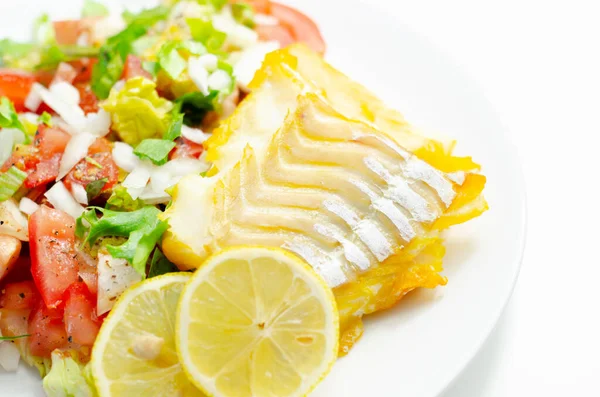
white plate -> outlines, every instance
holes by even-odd
[[[433,397],[439,395],[461,371],[478,350],[495,325],[511,293],[518,274],[524,242],[525,216],[525,198],[523,181],[516,152],[504,135],[504,128],[479,88],[443,54],[422,38],[407,30],[392,18],[357,2],[345,0],[298,0],[289,2],[315,18],[322,29],[328,45],[328,59],[339,68],[367,86],[404,113],[407,119],[426,132],[454,137],[459,141],[458,152],[470,154],[483,165],[483,171],[488,178],[485,194],[492,209],[480,218],[452,229],[447,237],[445,265],[449,285],[432,291],[418,291],[408,296],[395,309],[367,318],[365,335],[348,356],[338,361],[333,371],[314,393],[316,397],[342,396],[346,397],[385,396]],[[44,0],[23,0],[0,5],[0,36],[11,34],[25,37],[24,25],[37,13],[47,9],[55,17],[77,16],[81,0],[64,0],[51,3]],[[39,381],[32,372],[21,369],[17,375],[0,373],[0,396],[43,396]],[[139,0],[126,3],[144,3]]]

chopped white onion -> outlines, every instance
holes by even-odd
[[[211,135],[205,133],[200,129],[196,128],[192,128],[182,124],[181,132],[183,136],[190,141],[195,142],[193,143],[201,144],[207,140]]]
[[[78,218],[83,213],[84,209],[74,198],[64,185],[62,182],[56,182],[54,186],[45,193],[45,196],[48,200],[55,208],[65,212],[72,216],[74,218]]]
[[[100,19],[91,25],[91,42],[104,42],[107,38],[116,34],[123,30],[126,26],[126,23],[120,14],[121,13],[112,13],[108,16]]]
[[[114,160],[118,167],[119,167],[127,172],[131,172],[140,164],[140,160],[134,153],[134,149],[129,145],[123,142],[115,142],[114,147],[112,151],[112,155]]]
[[[197,174],[205,171],[209,169],[209,164],[203,161],[197,159],[187,158],[179,158],[168,162],[164,165],[161,168],[168,172],[168,173],[174,177],[178,176],[181,177],[191,174]]]
[[[116,299],[128,288],[132,285],[142,280],[142,276],[131,266],[127,262],[125,259],[114,258],[109,254],[101,250],[98,255],[98,287],[97,314],[101,315],[109,311],[113,306]]]
[[[71,192],[76,201],[80,203],[81,204],[88,205],[88,200],[86,191],[83,185],[76,183],[72,183],[71,186]]]
[[[77,39],[76,45],[79,46],[85,47],[90,45],[90,35],[87,33],[89,32],[82,32]]]
[[[279,43],[272,41],[267,42],[261,42],[243,51],[234,66],[234,75],[237,81],[245,91],[248,91],[247,87],[255,75],[256,71],[260,69],[267,54],[280,48]]]
[[[163,191],[162,193],[154,191],[149,185],[139,197],[142,200],[147,204],[152,205],[168,203],[172,199],[167,193]]]
[[[231,13],[231,9],[228,7],[224,7],[221,12],[213,17],[213,26],[218,30],[227,34],[227,41],[235,47],[245,48],[254,44],[258,41],[258,34],[253,30],[237,22],[233,17]]]
[[[197,62],[208,71],[211,72],[217,69],[218,65],[218,58],[216,55],[212,54],[206,54],[197,58]]]
[[[188,73],[190,78],[196,86],[200,92],[205,95],[209,95],[208,84],[209,73],[200,61],[198,57],[191,57],[188,62]]]
[[[111,123],[111,118],[110,114],[103,109],[101,109],[96,113],[89,113],[86,117],[86,121],[85,125],[84,130],[98,137],[103,137],[107,135],[110,131]]]
[[[12,372],[16,372],[19,366],[20,354],[18,349],[14,342],[6,341],[0,341],[0,365],[5,371]]]
[[[162,167],[157,167],[152,173],[150,179],[150,190],[155,193],[160,195],[165,193],[165,189],[169,188],[172,184],[171,179],[172,181],[172,176],[168,170]]]
[[[59,81],[51,85],[49,89],[50,93],[51,93],[59,98],[64,102],[70,105],[79,105],[80,99],[80,94],[78,90],[74,86],[69,83],[65,81]]]
[[[4,163],[11,155],[14,145],[18,143],[22,143],[25,141],[25,137],[24,133],[20,130],[12,128],[4,128],[0,133],[0,165],[4,164]]]
[[[141,195],[145,188],[148,183],[151,174],[152,166],[146,162],[143,162],[131,172],[122,183],[122,186],[126,188],[129,194],[133,199],[137,199]]]
[[[25,107],[33,112],[37,111],[42,102],[42,98],[40,94],[40,90],[39,87],[44,88],[40,83],[34,83],[31,88],[27,97],[26,98],[24,103]]]
[[[280,24],[280,21],[276,18],[270,15],[260,13],[256,13],[254,17],[254,22],[258,25],[275,26]]]
[[[0,202],[0,234],[8,235],[17,238],[22,241],[28,241],[28,218],[20,211],[16,202],[13,198]]]
[[[67,102],[59,96],[40,85],[38,87],[39,93],[43,101],[62,117],[66,123],[72,126],[80,126],[84,124],[85,120],[85,115],[82,109],[78,105]]]
[[[232,82],[231,78],[228,73],[221,69],[215,71],[209,76],[208,81],[208,85],[211,90],[221,91],[225,90],[230,86]]]
[[[19,205],[19,210],[24,213],[28,215],[32,215],[39,207],[37,203],[30,199],[26,197],[24,197],[20,200]]]
[[[89,147],[93,144],[97,137],[87,132],[78,134],[72,136],[67,145],[60,161],[59,172],[57,179],[57,181],[61,179],[81,160],[86,157]]]

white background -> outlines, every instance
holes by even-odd
[[[600,396],[600,297],[597,292],[600,275],[599,187],[600,183],[600,1],[478,0],[369,0],[370,4],[393,13],[402,24],[426,37],[448,55],[474,78],[494,105],[520,152],[527,185],[528,203],[528,238],[521,274],[512,299],[496,330],[476,358],[443,397],[566,396]]]
[[[600,164],[600,1],[475,0],[362,0],[396,15],[400,23],[426,37],[449,56],[474,78],[494,105],[520,152],[527,184],[529,218],[528,239],[521,275],[512,299],[496,330],[471,364],[442,397],[600,396],[600,342],[600,298],[596,292],[600,277],[600,221],[599,208]]]

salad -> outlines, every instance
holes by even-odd
[[[488,208],[482,193],[486,180],[472,158],[453,155],[454,142],[443,142],[423,136],[373,94],[324,61],[325,44],[314,21],[299,11],[269,0],[170,0],[149,9],[112,13],[99,1],[85,0],[80,20],[52,21],[45,15],[37,19],[31,43],[3,39],[0,44],[0,367],[13,372],[21,361],[38,370],[47,396],[300,396],[308,394],[363,335],[363,316],[391,307],[416,288],[446,285],[442,272],[443,230],[481,215]]]

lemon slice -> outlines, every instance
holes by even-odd
[[[319,276],[301,259],[281,249],[252,247],[240,247],[226,250],[208,259],[196,272],[182,294],[177,314],[176,346],[182,364],[191,381],[209,395],[219,397],[304,396],[310,392],[330,370],[337,357],[339,321],[333,293]]]
[[[203,396],[188,380],[179,362],[175,347],[175,316],[178,300],[186,282],[190,279],[190,275],[185,273],[166,275],[149,279],[132,287],[122,295],[103,324],[93,348],[91,366],[96,387],[100,397],[141,396]]]

